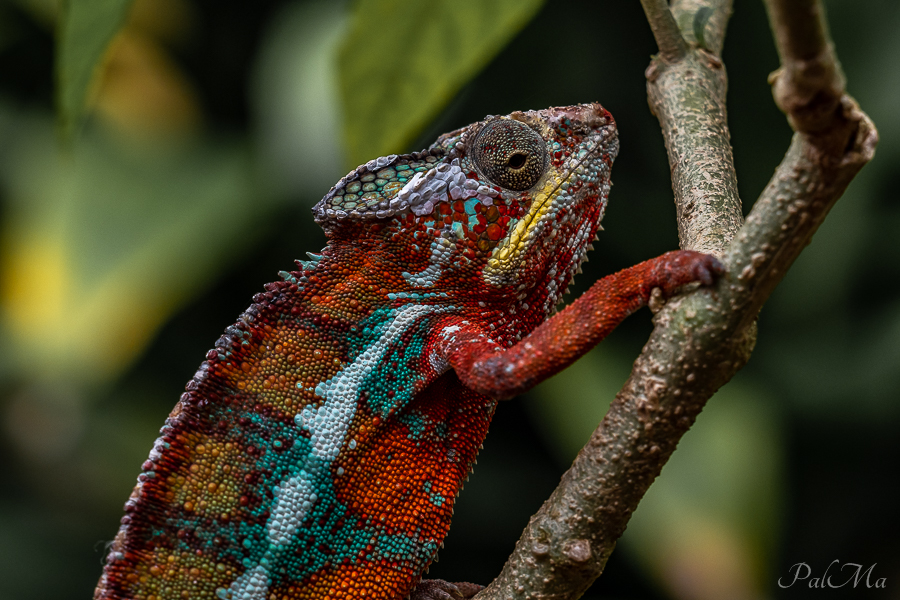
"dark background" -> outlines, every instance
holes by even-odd
[[[68,205],[41,200],[36,194],[55,180],[52,128],[53,58],[52,11],[40,2],[1,0],[0,19],[0,216],[3,222],[5,328],[0,361],[0,579],[3,598],[87,598],[100,573],[105,542],[114,536],[124,501],[162,422],[212,343],[276,273],[325,243],[308,210],[329,185],[300,183],[288,173],[267,169],[267,90],[261,49],[305,2],[170,1],[162,19],[143,28],[176,74],[171,81],[151,69],[143,76],[169,82],[162,109],[140,109],[140,100],[103,90],[86,134],[103,156],[124,144],[124,180],[156,159],[153,177],[210,188],[226,151],[253,174],[245,192],[222,209],[223,224],[197,242],[208,249],[201,275],[190,275],[195,254],[172,258],[160,271],[186,269],[156,326],[143,333],[132,354],[93,373],[52,353],[41,363],[16,336],[16,311],[9,308],[15,270],[9,266],[25,230],[46,231],[41,219],[69,228]],[[669,465],[660,480],[661,496],[648,503],[589,595],[607,598],[900,598],[900,488],[897,475],[900,414],[900,255],[893,235],[900,224],[896,96],[900,91],[896,31],[900,30],[900,6],[889,0],[830,0],[827,4],[833,36],[853,94],[882,131],[877,159],[864,169],[760,316],[758,345],[748,367],[714,399],[694,429],[709,445],[686,438],[683,466]],[[644,72],[655,47],[638,2],[553,1],[457,95],[412,148],[424,147],[438,134],[497,113],[598,100],[616,116],[622,141],[603,235],[574,289],[576,295],[599,277],[678,246],[667,163],[658,124],[647,108]],[[529,516],[541,505],[611,398],[582,368],[565,381],[500,406],[474,475],[458,502],[453,528],[431,576],[487,583],[498,572]],[[744,211],[748,211],[789,144],[791,131],[772,101],[766,77],[778,64],[761,1],[738,0],[722,56],[729,74],[729,120]],[[810,590],[805,582],[779,590],[792,565],[805,561],[817,576],[834,560],[875,566],[872,578],[887,577],[887,589]],[[585,364],[614,365],[609,389],[616,390],[652,327],[646,310],[626,322]],[[179,207],[164,201],[166,187],[149,185],[149,206],[115,218],[177,220]],[[77,260],[115,261],[117,247],[108,235],[90,234],[93,246]],[[96,206],[83,219],[89,232],[115,211]],[[730,409],[737,430],[714,420],[717,401]],[[588,408],[563,414],[565,404]]]

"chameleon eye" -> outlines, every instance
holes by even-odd
[[[490,122],[484,126],[478,134],[473,145],[473,158],[479,170],[492,182],[505,188],[516,191],[524,191],[534,186],[542,176],[548,164],[548,156],[545,143],[541,136],[529,126],[519,121],[505,119]]]

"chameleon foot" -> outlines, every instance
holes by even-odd
[[[409,596],[407,600],[467,600],[482,590],[484,586],[472,583],[464,582],[459,582],[453,583],[438,579],[431,580],[422,580]]]

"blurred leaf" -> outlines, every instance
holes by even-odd
[[[340,54],[339,75],[344,111],[346,148],[351,167],[379,156],[402,151],[472,77],[479,72],[516,33],[535,15],[542,4],[543,0],[435,0],[431,2],[412,0],[360,0],[355,4],[351,26]]]
[[[98,136],[86,136],[70,155],[59,156],[48,123],[16,117],[17,128],[6,138],[12,147],[0,165],[0,175],[6,184],[9,200],[2,238],[3,250],[0,265],[0,307],[3,325],[20,375],[33,380],[68,380],[71,384],[107,381],[131,362],[158,328],[183,301],[215,276],[229,258],[244,249],[259,231],[256,226],[272,207],[258,187],[250,160],[242,143],[219,140],[161,147],[126,146]]]
[[[59,3],[55,0],[12,0],[11,2],[30,15],[44,26],[51,28],[55,25],[59,11]]]
[[[338,48],[346,28],[349,13],[344,5],[329,0],[287,4],[273,19],[263,38],[253,76],[252,96],[255,112],[255,133],[261,156],[260,164],[266,171],[266,177],[280,193],[297,196],[310,203],[316,201],[345,173],[341,146],[339,105],[335,69]]]
[[[201,119],[199,103],[191,84],[161,45],[152,37],[142,33],[137,27],[129,26],[118,35],[112,45],[106,65],[97,82],[97,90],[91,105],[106,123],[128,136],[158,136],[185,134],[197,129]]]
[[[607,341],[591,350],[588,354],[561,373],[541,383],[528,395],[529,401],[528,408],[534,417],[534,421],[541,424],[540,430],[561,464],[570,464],[605,415],[611,402],[629,375],[631,366],[628,357],[618,351],[614,344]]]
[[[900,413],[897,401],[897,392],[900,380],[900,302],[895,300],[882,309],[862,317],[852,314],[845,318],[832,318],[826,325],[812,326],[798,335],[761,341],[760,363],[784,391],[784,400],[792,409],[811,418],[829,417],[843,422],[854,421],[880,423],[887,419],[896,419]]]
[[[57,108],[60,127],[63,137],[69,140],[74,135],[84,115],[87,97],[89,90],[102,58],[113,37],[123,24],[133,0],[61,0],[57,34],[56,81]]]
[[[873,218],[871,207],[874,202],[874,196],[868,183],[870,169],[868,165],[859,178],[853,182],[804,250],[793,265],[766,306],[767,314],[772,314],[783,323],[820,325],[823,319],[841,306],[847,305],[858,282],[856,276],[863,261],[874,229],[878,227],[877,220]]]

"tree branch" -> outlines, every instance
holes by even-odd
[[[681,59],[687,54],[688,46],[684,39],[672,13],[669,8],[667,0],[640,0],[660,51],[659,56],[664,62],[676,62]]]
[[[845,80],[828,33],[823,7],[818,0],[765,0],[782,67],[770,76],[776,103],[782,111],[788,114],[789,120],[796,132],[815,133],[827,130],[833,125],[832,121],[842,102]]]
[[[655,57],[647,69],[648,95],[651,109],[658,118],[664,135],[672,178],[681,248],[719,254],[744,222],[733,162],[725,103],[727,81],[724,66],[717,56],[701,48],[696,48],[676,64],[667,64]],[[690,24],[690,31],[684,34],[693,36],[694,15],[709,13],[704,39],[715,48],[721,49],[725,24],[731,11],[731,2],[727,0],[703,3],[697,0],[679,1],[673,9],[681,15],[680,22]]]
[[[843,91],[843,80],[830,43],[818,0],[802,0],[803,9],[792,8],[797,0],[768,0],[769,12],[784,65],[775,82],[775,97],[796,130],[790,149],[742,227],[724,105],[725,75],[718,54],[731,8],[730,0],[678,0],[672,9],[685,37],[697,45],[695,17],[703,9],[706,22],[701,34],[705,47],[694,47],[673,64],[655,58],[648,70],[648,94],[663,129],[672,169],[682,247],[717,252],[729,271],[717,285],[674,299],[654,316],[655,329],[604,419],[548,501],[531,520],[499,577],[478,596],[479,600],[542,597],[577,599],[601,573],[634,509],[708,399],[748,361],[755,338],[753,326],[759,310],[857,172],[873,155],[878,136],[872,122]],[[810,14],[819,16],[813,29],[808,22]]]

